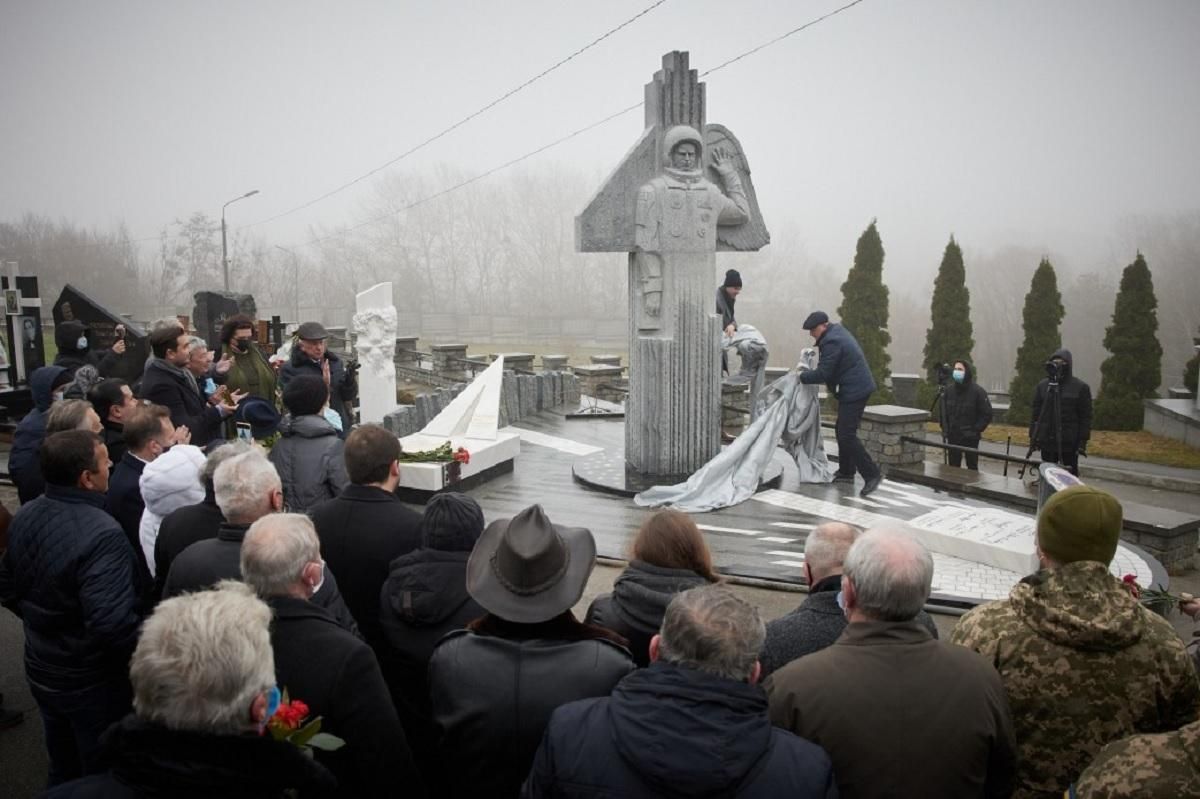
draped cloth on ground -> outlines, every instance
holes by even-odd
[[[694,513],[710,511],[739,504],[753,495],[779,444],[795,459],[801,482],[826,483],[832,479],[833,469],[826,456],[821,435],[818,386],[800,384],[796,370],[775,381],[764,390],[765,408],[755,421],[726,448],[683,483],[671,486],[657,486],[635,496],[634,503],[646,507],[669,506],[678,510]],[[818,356],[813,348],[803,350],[799,369],[812,369]]]

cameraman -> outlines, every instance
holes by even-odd
[[[944,405],[944,433],[948,443],[967,447],[978,448],[982,432],[990,425],[992,418],[992,408],[986,391],[975,382],[971,365],[966,360],[956,360],[948,376],[954,381],[944,392],[942,401]],[[948,450],[949,465],[959,468],[964,453],[958,450]],[[970,451],[966,456],[966,469],[978,471],[978,454]]]
[[[313,374],[323,377],[329,389],[329,407],[337,412],[343,422],[340,437],[344,439],[351,429],[353,421],[350,403],[358,394],[357,363],[344,361],[338,354],[328,351],[325,340],[329,337],[328,331],[319,322],[305,322],[298,327],[290,359],[281,368],[279,382],[280,388],[285,390],[291,379],[302,374]]]
[[[1061,464],[1078,477],[1078,456],[1085,453],[1090,436],[1092,419],[1092,399],[1089,385],[1072,374],[1072,356],[1069,350],[1059,349],[1046,363],[1047,377],[1038,383],[1033,397],[1030,436],[1031,447],[1040,449],[1042,460]],[[1056,427],[1061,427],[1061,442],[1056,435]],[[1056,418],[1055,397],[1057,393],[1059,410]]]

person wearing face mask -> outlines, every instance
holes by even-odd
[[[123,338],[118,338],[111,349],[97,351],[92,349],[92,332],[82,321],[70,320],[57,325],[55,331],[55,340],[58,350],[53,365],[65,367],[74,379],[75,370],[83,366],[90,365],[96,367],[101,377],[115,376],[121,357],[126,352],[126,344]]]
[[[220,361],[230,360],[231,364],[223,379],[228,391],[242,391],[248,396],[260,398],[277,405],[275,371],[255,340],[254,323],[248,316],[239,314],[229,318],[222,327],[220,338]]]
[[[260,448],[255,447],[222,462],[213,475],[215,500],[225,520],[218,529],[217,538],[202,540],[188,546],[172,561],[162,589],[163,599],[188,592],[208,589],[223,579],[240,579],[242,575],[240,561],[243,539],[252,524],[262,518],[284,510],[283,490],[278,473]],[[329,612],[341,626],[358,636],[357,626],[342,597],[335,576],[327,571],[324,579],[316,588],[311,600]]]
[[[17,489],[20,503],[27,503],[41,495],[45,489],[38,458],[39,448],[46,435],[46,423],[52,403],[63,400],[65,387],[71,382],[71,374],[66,368],[59,366],[47,366],[36,369],[30,376],[29,383],[35,406],[18,424],[14,432],[8,462],[8,471]]]
[[[947,443],[968,447],[977,448],[983,431],[990,425],[992,418],[992,408],[986,391],[975,382],[972,366],[968,361],[962,359],[954,361],[951,376],[953,384],[945,390],[942,400],[945,404],[945,432]],[[964,452],[957,450],[948,450],[949,465],[957,468],[961,465]],[[978,470],[978,453],[968,452],[966,456],[966,469]]]
[[[239,553],[242,577],[273,610],[271,637],[277,684],[307,703],[313,716],[322,716],[322,730],[344,739],[346,746],[334,753],[317,752],[317,758],[337,775],[343,796],[420,797],[426,794],[375,655],[365,642],[344,630],[330,614],[311,601],[330,574],[322,558],[319,541],[311,519],[301,514],[274,514],[256,521],[246,533]]]
[[[278,471],[282,482],[285,499],[291,511],[306,512],[320,503],[338,496],[349,483],[344,460],[344,442],[340,437],[341,417],[329,408],[329,390],[321,376],[301,375],[292,379],[283,390],[283,402],[289,413],[279,425],[280,438],[271,449],[269,457]]]

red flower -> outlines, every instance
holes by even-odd
[[[453,460],[465,465],[470,463],[470,454],[465,448],[459,447],[453,455]]]
[[[1122,583],[1135,599],[1140,599],[1141,593],[1141,589],[1137,582],[1136,574],[1127,574],[1122,577]]]
[[[301,701],[297,700],[289,703],[281,704],[272,718],[271,722],[275,726],[288,730],[297,730],[310,713],[307,705]]]

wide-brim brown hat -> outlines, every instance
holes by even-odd
[[[537,623],[549,620],[572,608],[580,599],[594,565],[596,552],[594,539],[588,529],[552,524],[540,505],[532,505],[511,518],[494,521],[483,532],[472,551],[467,564],[466,583],[468,592],[482,607],[500,618],[519,623]]]

